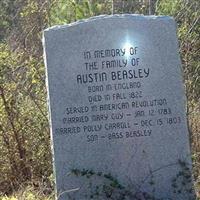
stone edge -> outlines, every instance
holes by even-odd
[[[57,25],[53,26],[48,28],[44,30],[44,33],[51,31],[59,30],[71,27],[84,23],[86,23],[94,21],[115,18],[115,19],[132,18],[139,20],[170,20],[174,21],[174,18],[170,16],[159,15],[159,16],[152,15],[148,15],[132,14],[117,14],[113,15],[101,15],[92,17],[85,19],[79,20],[75,22],[69,23],[71,24]]]

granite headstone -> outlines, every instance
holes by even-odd
[[[131,199],[195,200],[194,193],[192,187],[190,150],[185,110],[185,98],[180,59],[178,52],[178,44],[176,34],[176,25],[172,17],[164,16],[144,16],[123,14],[125,15],[101,16],[92,18],[67,25],[52,27],[44,31],[44,43],[51,124],[51,132],[53,148],[53,156],[56,179],[57,196],[59,200],[74,199],[80,200],[97,199]]]

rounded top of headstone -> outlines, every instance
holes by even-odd
[[[89,22],[94,22],[101,21],[107,19],[105,20],[112,19],[118,19],[116,20],[122,19],[126,19],[139,20],[143,21],[150,20],[158,20],[169,21],[174,21],[173,17],[169,16],[165,16],[161,15],[158,16],[154,15],[150,15],[132,14],[115,14],[113,15],[101,15],[92,17],[85,19],[79,20],[75,22],[69,23],[71,24],[60,25],[56,25],[48,28],[43,31],[45,32],[52,31],[72,27],[76,25],[78,25]]]

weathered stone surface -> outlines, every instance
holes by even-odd
[[[57,191],[59,196],[59,200],[70,199],[84,200],[91,199],[108,199],[109,195],[114,199],[136,199],[148,199],[148,195],[153,199],[176,200],[183,200],[195,199],[191,190],[192,183],[190,175],[191,165],[189,142],[185,111],[185,97],[181,71],[181,65],[178,53],[175,22],[171,17],[159,16],[116,15],[112,16],[100,16],[69,25],[53,27],[44,31],[45,56],[48,76],[48,86],[53,147]]]

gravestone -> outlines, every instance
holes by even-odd
[[[56,180],[57,196],[59,200],[74,199],[80,200],[97,199],[132,199],[195,200],[192,188],[190,151],[185,110],[185,98],[180,59],[178,53],[178,45],[176,35],[176,25],[172,17],[162,16],[152,16],[124,15],[102,16],[92,18],[67,25],[55,26],[44,31],[44,42],[49,100],[49,109],[51,121],[51,132],[53,148],[53,157]]]

